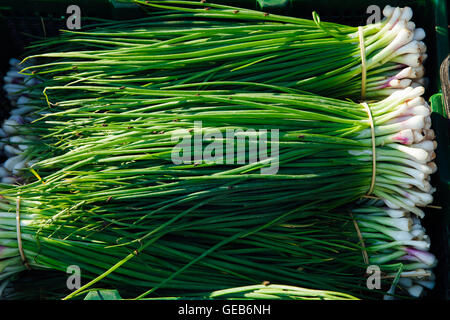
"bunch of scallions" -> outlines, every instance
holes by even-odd
[[[25,74],[37,73],[45,80],[47,86],[56,85],[60,82],[98,86],[109,84],[127,85],[150,88],[179,89],[198,87],[203,88],[236,88],[237,84],[243,89],[256,90],[250,83],[259,83],[259,90],[275,90],[280,87],[292,88],[337,98],[361,98],[363,61],[367,72],[363,98],[372,99],[381,99],[400,89],[426,85],[423,63],[427,57],[425,44],[421,41],[425,38],[424,30],[416,27],[412,20],[412,11],[410,7],[398,8],[387,6],[383,9],[384,19],[374,24],[362,26],[365,58],[361,59],[361,48],[358,28],[320,21],[318,15],[314,13],[312,20],[289,17],[198,1],[170,1],[135,1],[148,11],[148,16],[142,19],[101,24],[87,27],[82,31],[66,31],[57,39],[41,41],[31,46],[32,53],[27,59],[37,59],[38,63],[24,70]],[[9,84],[8,89],[13,94],[22,89],[21,85]]]
[[[297,190],[309,195],[307,201],[328,197],[344,204],[364,196],[373,182],[372,195],[383,199],[390,208],[407,210],[421,217],[425,216],[421,208],[431,203],[434,190],[430,183],[430,175],[436,171],[434,132],[431,128],[430,109],[423,97],[424,87],[405,88],[378,102],[370,103],[370,112],[360,104],[317,96],[312,94],[239,92],[232,90],[199,91],[163,90],[110,85],[101,86],[72,86],[45,87],[45,99],[30,101],[16,108],[29,111],[3,123],[4,149],[9,157],[1,168],[3,183],[28,182],[38,175],[58,181],[71,175],[67,168],[95,165],[102,169],[123,163],[145,169],[144,176],[146,186],[162,179],[177,185],[195,185],[201,190],[207,178],[207,186],[217,186],[227,181],[231,184],[249,184],[246,189],[261,188],[252,182],[263,181],[273,194],[284,195],[286,190]],[[300,198],[299,193],[282,196],[277,201],[289,201]],[[308,180],[308,185],[303,183],[285,184],[289,181]],[[110,145],[119,150],[103,150]],[[317,190],[312,190],[310,183],[316,183]],[[114,171],[103,177],[114,177]],[[375,126],[372,138],[371,122]],[[255,200],[254,205],[259,206],[260,200]],[[156,187],[166,188],[159,182]],[[373,157],[377,166],[373,170]],[[31,171],[22,169],[33,166]],[[301,203],[291,202],[294,207]]]
[[[298,210],[294,212],[272,211],[257,215],[249,215],[243,210],[222,212],[220,216],[212,214],[208,208],[197,210],[193,216],[188,215],[168,224],[168,218],[158,214],[150,221],[126,228],[126,219],[134,222],[143,216],[139,211],[134,218],[130,214],[112,213],[112,204],[97,218],[88,218],[85,210],[72,209],[73,213],[50,223],[51,215],[30,218],[26,214],[22,219],[22,241],[25,254],[32,269],[50,269],[65,272],[69,266],[78,265],[83,275],[83,287],[66,297],[73,298],[91,288],[110,286],[118,290],[126,298],[138,298],[174,296],[197,296],[205,291],[220,290],[230,287],[266,283],[287,283],[296,286],[341,292],[361,298],[382,298],[386,291],[393,296],[422,296],[424,287],[433,288],[434,276],[430,269],[435,265],[435,257],[427,252],[429,244],[424,237],[419,241],[421,224],[411,217],[393,218],[389,215],[405,212],[376,207],[363,207],[353,210],[353,219],[346,210],[318,214],[317,208]],[[17,236],[13,218],[2,218],[2,230],[1,234],[2,277],[25,270],[17,249]],[[361,253],[366,251],[370,263],[380,268],[380,289],[368,289],[367,266]],[[364,242],[364,249],[361,245],[354,221],[358,223]],[[395,277],[401,277],[395,289],[390,288]],[[155,230],[153,235],[148,230]]]
[[[367,111],[361,104],[307,94],[285,93],[248,93],[223,90],[209,91],[153,90],[144,87],[79,86],[46,87],[46,97],[50,106],[33,123],[14,126],[15,134],[22,138],[20,152],[6,161],[4,167],[22,182],[19,186],[1,185],[1,214],[2,277],[7,278],[25,269],[17,242],[16,212],[20,213],[22,246],[30,268],[48,268],[64,271],[69,265],[79,265],[89,283],[67,297],[72,297],[97,284],[106,284],[121,289],[131,285],[140,299],[155,294],[178,296],[190,291],[204,292],[266,281],[323,290],[337,291],[361,297],[381,297],[387,290],[369,290],[364,277],[368,263],[378,265],[385,275],[384,284],[398,273],[401,292],[421,297],[424,287],[433,288],[434,281],[431,269],[437,261],[429,251],[429,239],[419,221],[410,214],[423,217],[422,207],[432,202],[429,176],[436,168],[433,162],[435,142],[427,138],[430,132],[429,107],[422,97],[423,87],[407,88],[369,105],[375,126],[376,166],[373,194],[389,207],[359,208],[350,216],[346,209],[334,209],[364,197],[372,182],[372,136]]]

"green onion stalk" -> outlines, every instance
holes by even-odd
[[[89,281],[81,291],[99,283],[104,283],[120,288],[132,285],[137,290],[149,289],[136,297],[144,298],[160,290],[170,296],[178,295],[169,291],[210,291],[251,284],[267,281],[324,290],[338,291],[363,297],[374,295],[365,282],[366,265],[361,252],[368,251],[369,263],[379,265],[390,278],[402,267],[408,279],[398,282],[409,295],[421,296],[425,284],[432,286],[434,280],[428,271],[435,265],[435,258],[428,251],[429,242],[419,220],[407,215],[424,216],[421,207],[431,203],[433,190],[428,177],[436,170],[433,162],[435,142],[426,138],[430,126],[428,106],[422,96],[424,88],[407,88],[369,105],[375,126],[373,141],[367,110],[360,104],[307,94],[285,93],[235,93],[225,90],[205,91],[155,90],[145,88],[79,85],[67,87],[46,87],[49,109],[33,113],[36,118],[32,123],[11,126],[23,140],[21,152],[7,160],[3,165],[15,184],[1,184],[2,275],[5,279],[24,270],[17,241],[16,212],[20,214],[23,249],[31,268],[47,268],[63,271],[70,265],[79,265]],[[341,212],[333,218],[327,212],[365,196],[372,182],[372,141],[376,146],[376,171],[373,194],[383,200],[383,209],[374,215],[370,212],[355,213],[365,246],[363,250],[353,220]],[[344,226],[333,219],[345,219],[351,241],[344,237],[345,246],[341,247]],[[394,211],[401,216],[392,221]],[[240,148],[234,141],[244,141]],[[340,240],[325,240],[329,236]]]
[[[315,290],[308,289],[291,286],[265,283],[265,284],[247,286],[232,288],[210,292],[205,294],[201,294],[179,297],[168,297],[148,298],[144,300],[152,300],[156,299],[161,300],[233,300],[237,299],[242,300],[277,300],[281,299],[286,300],[359,300],[352,296],[338,292]]]
[[[97,24],[85,27],[84,31],[63,31],[60,37],[43,40],[32,45],[25,62],[30,62],[19,75],[15,71],[8,76],[8,90],[11,96],[17,96],[24,88],[22,84],[15,84],[14,79],[32,77],[45,81],[45,86],[76,85],[102,86],[113,84],[156,89],[213,89],[218,86],[242,91],[267,90],[275,91],[281,87],[288,88],[296,92],[305,91],[330,97],[360,99],[362,88],[362,66],[358,28],[320,21],[317,14],[313,13],[313,20],[289,17],[210,3],[186,1],[135,1],[149,13],[146,18]],[[427,57],[423,28],[415,28],[410,7],[398,8],[387,6],[383,9],[384,19],[379,22],[361,27],[364,38],[365,62],[367,73],[364,98],[370,100],[381,100],[394,92],[410,86],[415,87],[426,85],[423,63]]]

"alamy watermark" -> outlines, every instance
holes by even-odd
[[[76,290],[80,288],[81,286],[81,270],[79,266],[77,265],[71,265],[67,267],[66,272],[66,273],[71,275],[67,277],[66,284],[66,285],[69,290]]]
[[[66,13],[71,15],[66,19],[66,25],[69,30],[76,30],[81,29],[81,10],[79,6],[77,5],[71,5],[67,7],[66,12]]]
[[[279,169],[279,129],[273,129],[269,130],[263,129],[256,130],[252,129],[243,130],[241,129],[226,129],[224,132],[216,128],[202,128],[202,121],[195,121],[193,129],[180,129],[173,132],[171,138],[172,142],[177,142],[177,145],[172,149],[171,156],[172,162],[177,165],[184,164],[191,164],[195,165],[204,164],[239,164],[243,165],[252,164],[257,164],[261,166],[260,173],[264,175],[273,175],[277,173]]]
[[[377,23],[381,21],[381,8],[377,5],[371,5],[367,8],[366,13],[371,15],[367,18],[366,23],[367,25]]]
[[[376,289],[381,289],[381,270],[379,266],[375,265],[369,265],[367,268],[366,273],[369,275],[366,281],[366,284],[367,288],[371,290]]]

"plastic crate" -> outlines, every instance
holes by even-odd
[[[309,1],[305,0],[213,0],[218,3],[304,18],[312,18],[311,12],[316,11],[322,20],[357,26],[365,24],[369,15],[366,11],[370,5],[378,5],[381,9],[386,5],[412,7],[414,14],[413,19],[417,26],[425,29],[427,36],[425,40],[429,57],[425,65],[430,82],[425,96],[430,99],[433,111],[432,120],[438,143],[437,157],[438,171],[434,178],[434,184],[438,188],[435,205],[442,206],[442,210],[430,209],[424,221],[432,242],[432,252],[439,258],[439,264],[435,270],[437,287],[427,296],[431,299],[449,299],[449,285],[448,281],[450,269],[448,253],[448,228],[450,220],[450,162],[449,123],[444,112],[440,95],[439,66],[449,52],[449,45],[447,15],[447,5],[445,0],[340,0],[339,3],[322,0]],[[82,24],[86,22],[85,17],[112,19],[124,19],[143,17],[143,12],[134,6],[117,5],[120,0],[24,0],[18,1],[0,0],[0,32],[3,39],[8,44],[0,52],[0,74],[6,71],[9,58],[21,56],[27,43],[38,37],[57,35],[59,29],[65,28],[66,8],[75,3],[81,8]],[[8,110],[6,103],[0,100],[0,120],[4,117]]]
[[[440,193],[437,194],[441,196],[439,199],[440,203],[448,210],[450,210],[450,160],[450,141],[449,137],[450,133],[450,120],[446,112],[442,101],[443,97],[441,93],[433,95],[430,99],[430,102],[433,113],[432,114],[433,129],[437,132],[436,137],[438,145],[436,162],[437,162],[439,173],[437,183]],[[450,224],[450,214],[447,218],[447,223]]]

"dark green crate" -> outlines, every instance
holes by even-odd
[[[441,93],[433,95],[430,99],[430,103],[433,112],[432,117],[433,129],[437,132],[436,136],[436,140],[438,144],[437,155],[436,161],[438,166],[439,176],[438,187],[441,195],[441,203],[447,208],[449,208],[450,200],[450,141],[449,137],[450,121],[444,107],[442,100],[443,98]],[[450,214],[447,221],[450,223]]]
[[[431,212],[433,222],[432,226],[439,231],[433,233],[442,237],[434,242],[439,243],[439,248],[435,248],[438,253],[440,261],[440,267],[437,269],[443,279],[448,278],[450,274],[450,267],[449,263],[450,257],[448,251],[450,239],[448,237],[450,230],[450,140],[450,121],[445,112],[442,99],[442,94],[435,94],[430,98],[430,102],[433,113],[432,118],[433,128],[436,133],[436,140],[438,144],[436,163],[438,167],[438,173],[434,178],[433,185],[437,186],[436,203],[444,208],[442,210]],[[450,295],[450,288],[447,287],[447,299]]]

